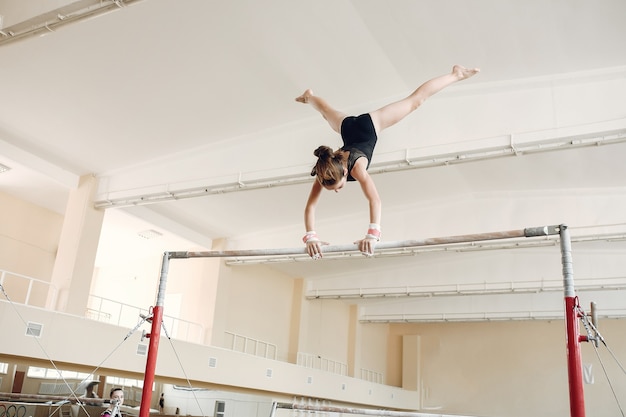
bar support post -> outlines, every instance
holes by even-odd
[[[579,324],[579,317],[578,300],[575,294],[573,275],[573,264],[571,252],[571,241],[568,229],[566,225],[560,225],[560,238],[564,291],[565,316],[566,324],[567,348],[567,359],[569,386],[570,408],[571,417],[585,417],[584,393],[583,386],[582,359],[580,344],[581,338]]]
[[[144,377],[144,382],[140,407],[139,417],[149,417],[150,413],[150,406],[158,353],[158,349],[160,338],[160,333],[163,315],[163,310],[170,256],[169,252],[164,252],[159,285],[156,302],[153,308],[151,318],[151,332],[149,335],[149,342],[146,366]]]

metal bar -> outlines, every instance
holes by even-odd
[[[536,237],[561,234],[566,227],[557,225],[530,228],[500,232],[495,232],[413,240],[389,242],[383,242],[377,245],[377,249],[407,248],[482,241],[528,237]],[[262,249],[250,250],[173,252],[164,252],[163,265],[161,275],[162,284],[167,275],[168,259],[180,259],[206,257],[235,257],[258,256],[291,255],[306,254],[306,248],[300,247],[298,248]],[[276,408],[355,414],[378,416],[403,417],[423,417],[435,415],[415,412],[324,406],[314,406],[275,402],[272,407],[271,416],[275,415]],[[323,246],[323,253],[352,252],[359,250],[356,244]],[[144,398],[148,397],[147,404],[151,393],[144,393],[139,417],[148,417],[149,407],[144,404]],[[153,342],[154,332],[154,319],[153,322],[153,333],[151,337],[151,347]],[[148,379],[147,377],[144,383],[144,392],[146,389]],[[152,350],[149,348],[149,364]],[[146,377],[150,373],[146,365]],[[153,375],[154,369],[149,370]],[[161,285],[159,291],[165,286]]]
[[[593,342],[596,347],[598,347],[599,343],[599,336],[598,338],[599,333],[598,329],[599,329],[597,306],[595,302],[591,302],[590,305],[590,314],[591,322],[593,326],[594,336]]]
[[[543,226],[510,231],[483,233],[413,240],[381,242],[376,245],[376,249],[388,249],[407,248],[482,241],[528,237],[538,237],[542,236],[555,235],[559,233],[559,226]],[[294,248],[258,249],[246,250],[206,251],[168,252],[171,258],[230,257],[278,256],[283,255],[299,255],[306,254],[306,248],[302,247]],[[358,246],[355,244],[346,244],[342,245],[328,245],[322,247],[322,253],[331,253],[358,252]]]
[[[271,412],[270,413],[270,417],[275,417],[275,415],[278,403],[275,400],[272,404]]]
[[[563,277],[565,309],[567,347],[567,358],[569,387],[570,409],[571,417],[585,417],[584,393],[583,386],[582,359],[580,344],[581,340],[579,325],[578,300],[575,294],[573,276],[573,264],[571,252],[571,242],[567,226],[561,224],[560,229],[560,239]]]
[[[275,407],[279,408],[295,410],[316,411],[336,413],[353,414],[376,416],[405,417],[443,417],[442,414],[423,413],[406,411],[398,411],[375,409],[371,409],[347,407],[327,406],[305,405],[277,402]]]
[[[29,305],[31,293],[32,293],[33,281],[29,279],[27,291],[24,304],[27,305]]]
[[[67,401],[74,404],[80,401],[81,402],[105,403],[111,401],[107,398],[91,398],[75,397],[71,394],[65,395],[52,395],[36,394],[14,393],[0,392],[0,398],[4,399],[17,400],[15,401],[24,400],[35,400],[58,401],[58,402]],[[53,406],[57,406],[57,404],[49,404]]]

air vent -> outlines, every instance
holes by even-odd
[[[346,389],[346,384],[344,383],[341,384],[341,389],[345,391]]]
[[[308,376],[307,379],[307,384],[312,384],[313,380],[313,377],[312,376]]]
[[[43,329],[43,324],[31,322],[27,322],[26,334],[27,336],[31,336],[39,338],[41,336]]]
[[[136,353],[137,355],[146,356],[148,351],[148,345],[144,344],[138,344]]]
[[[266,371],[266,377],[271,378],[272,378],[273,372],[273,370],[269,368],[267,368]]]
[[[216,368],[217,366],[217,358],[211,357],[209,359],[208,366],[211,368]]]

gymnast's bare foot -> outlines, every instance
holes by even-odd
[[[480,70],[479,68],[468,69],[464,67],[459,65],[455,65],[452,70],[452,74],[456,76],[459,80],[463,80],[471,77],[481,71]]]
[[[297,102],[304,103],[308,103],[309,98],[314,95],[311,89],[307,89],[304,93],[295,99]]]

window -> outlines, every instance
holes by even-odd
[[[27,372],[27,376],[33,378],[46,378],[46,368],[30,367],[29,367]]]
[[[123,387],[123,386],[143,388],[143,380],[124,378],[119,377],[107,376],[106,378],[106,382],[114,386],[118,386]]]
[[[223,401],[216,401],[215,404],[215,409],[214,416],[217,417],[224,417],[225,415],[225,402]]]
[[[0,374],[7,374],[8,372],[8,363],[0,362]]]
[[[32,378],[55,379],[68,379],[81,380],[94,379],[93,375],[91,374],[65,370],[59,370],[51,368],[46,368],[34,367],[30,366],[27,372],[27,376]]]
[[[135,387],[143,389],[144,384],[144,380],[116,377],[110,376],[106,376],[106,383],[114,386],[125,387]],[[152,391],[156,390],[155,389],[155,382],[152,386]]]

